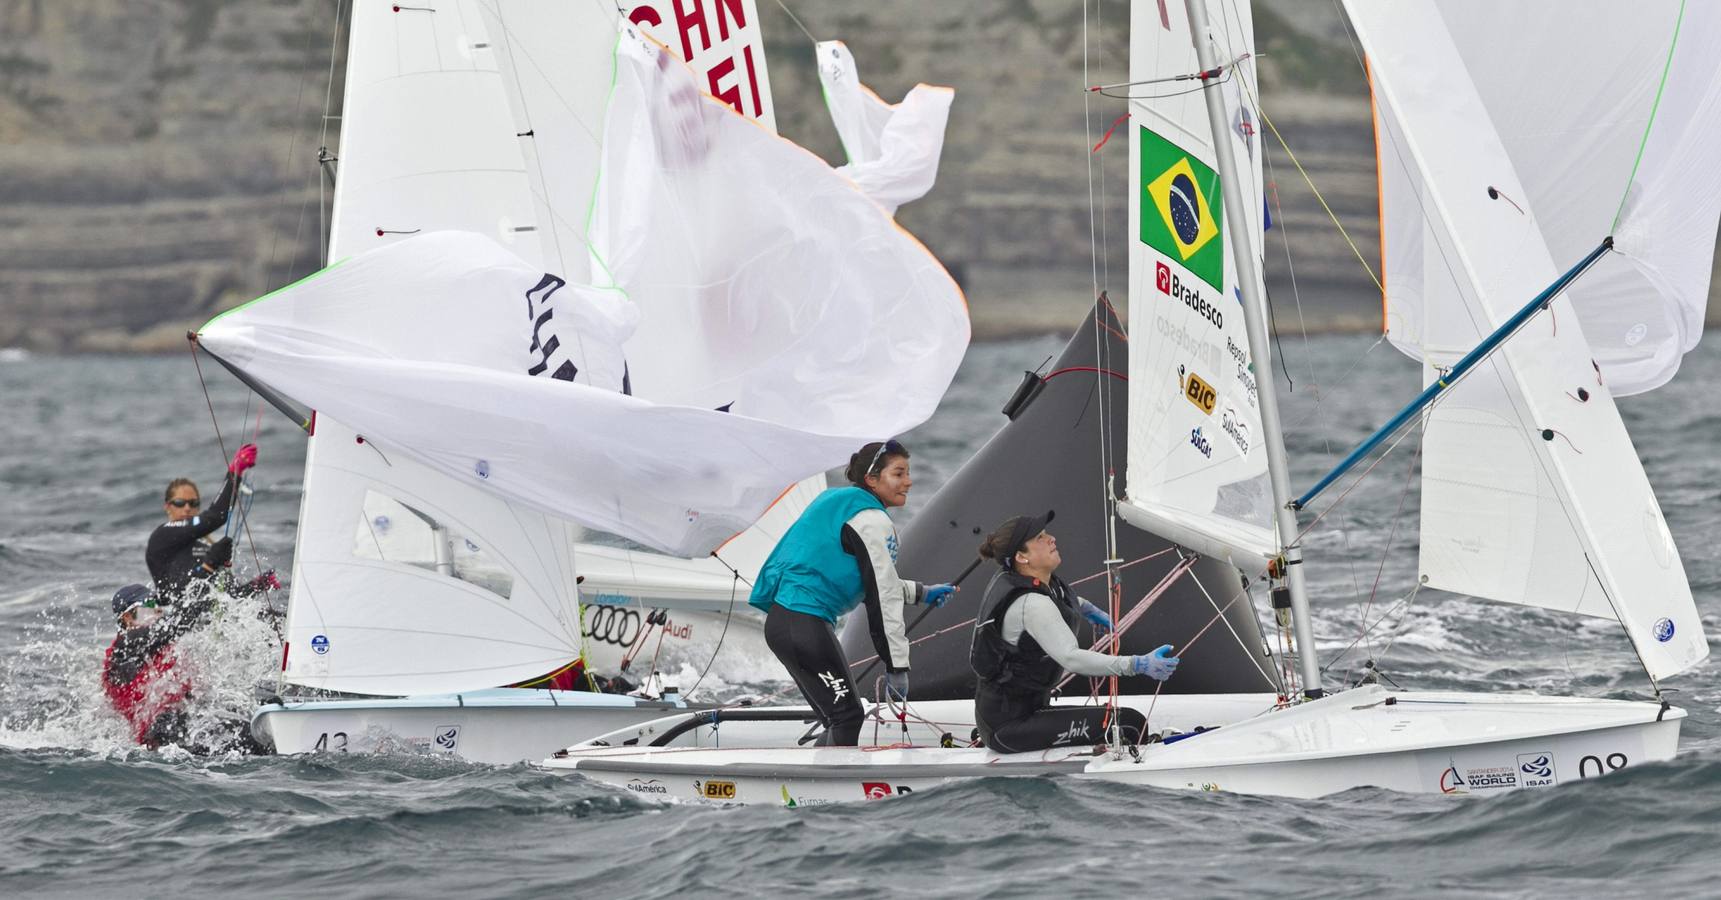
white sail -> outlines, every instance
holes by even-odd
[[[623,8],[629,20],[680,55],[694,70],[696,89],[714,96],[774,131],[775,125],[763,40],[754,0],[637,0],[624,5],[559,0],[475,0],[492,32],[507,77],[503,83],[514,116],[519,147],[534,181],[534,195],[545,248],[544,266],[573,283],[591,281],[588,227],[602,141],[604,116],[614,78],[613,49]]]
[[[954,93],[950,88],[918,84],[896,105],[889,104],[861,83],[853,55],[842,41],[818,42],[815,55],[828,109],[848,157],[847,164],[837,169],[893,214],[901,206],[925,195],[934,183]]]
[[[1610,371],[1585,340],[1590,326],[1578,315],[1576,298],[1562,296],[1436,407],[1426,423],[1423,564],[1431,585],[1501,600],[1619,618],[1652,677],[1673,675],[1700,662],[1709,651],[1680,559],[1613,400]],[[1398,152],[1419,171],[1419,209],[1426,241],[1424,285],[1447,278],[1455,290],[1427,290],[1425,300],[1444,304],[1425,311],[1419,343],[1434,365],[1450,364],[1461,347],[1495,328],[1584,254],[1553,220],[1577,214],[1569,203],[1550,202],[1552,213],[1536,204],[1531,186],[1548,176],[1515,161],[1499,131],[1520,125],[1500,120],[1477,86],[1509,75],[1493,68],[1467,76],[1478,59],[1454,35],[1478,33],[1517,38],[1510,52],[1529,53],[1519,42],[1586,21],[1570,13],[1552,14],[1534,29],[1487,17],[1509,7],[1436,3],[1350,4],[1348,9],[1369,54],[1377,101],[1392,110]],[[1631,46],[1630,29],[1608,16],[1588,46],[1567,35],[1559,51],[1590,62],[1614,56],[1616,38]],[[1721,18],[1687,9],[1680,41],[1709,47]],[[1715,236],[1713,211],[1681,223],[1664,204],[1654,221]],[[1611,112],[1586,106],[1563,114],[1580,120]],[[1636,300],[1649,310],[1664,308],[1659,294],[1647,292]],[[1595,223],[1590,248],[1607,235],[1608,221]],[[1602,273],[1609,284],[1624,271],[1616,264]],[[1642,250],[1624,263],[1643,266]]]
[[[1232,141],[1247,183],[1250,222],[1225,222],[1207,112],[1201,92],[1170,78],[1199,70],[1182,4],[1132,4],[1130,82],[1130,277],[1129,426],[1125,499],[1119,510],[1126,520],[1203,553],[1243,565],[1277,553],[1256,378],[1268,368],[1249,354],[1238,285],[1240,266],[1260,266],[1260,260],[1236,260],[1224,228],[1262,229],[1261,146],[1255,135],[1253,35],[1249,4],[1209,3],[1211,23],[1227,68],[1224,96],[1233,118]]]
[[[384,456],[323,410],[310,440],[288,617],[286,679],[300,685],[365,693],[415,693],[482,688],[540,675],[580,654],[576,576],[566,557],[592,555],[591,590],[625,587],[632,597],[699,601],[732,589],[730,571],[715,560],[666,559],[656,554],[576,543],[584,528],[479,490],[411,460]],[[587,272],[584,224],[595,179],[603,110],[609,94],[617,12],[601,5],[479,0],[428,0],[422,3],[360,2],[353,8],[330,259],[336,260],[428,231],[452,228],[481,232],[533,264],[565,260],[568,272]],[[488,639],[484,598],[441,616],[433,629],[385,598],[416,596],[424,591],[424,573],[365,561],[357,570],[352,530],[378,498],[403,492],[434,499],[443,521],[468,532],[515,586],[534,586],[546,603],[522,606],[539,630],[538,640]],[[713,26],[726,30],[740,16],[749,20],[745,46],[721,41],[700,62],[712,69],[725,49],[750,66],[767,120],[770,108],[762,45],[750,1],[728,4]],[[667,19],[700,37],[697,9]],[[660,3],[634,5],[634,19],[662,18]],[[530,118],[518,98],[523,84],[541,101]],[[619,555],[640,583],[620,585],[614,562]],[[442,633],[474,635],[470,648]],[[580,357],[583,377],[602,370]],[[570,225],[578,225],[579,240],[564,240]],[[494,534],[483,524],[514,523]],[[544,568],[541,557],[565,563]],[[411,525],[395,515],[399,532]]]
[[[1616,397],[1639,393],[1666,383],[1701,337],[1721,194],[1714,149],[1721,120],[1721,78],[1707,57],[1714,4],[1661,0],[1622,7],[1600,2],[1475,2],[1443,2],[1436,10],[1460,67],[1451,76],[1465,80],[1494,125],[1500,146],[1519,174],[1522,194],[1497,201],[1537,209],[1542,236],[1556,261],[1581,259],[1604,235],[1615,235],[1616,249],[1567,292],[1609,388]],[[1376,94],[1389,337],[1402,351],[1422,359],[1421,320],[1440,314],[1446,265],[1436,257],[1425,261],[1418,173],[1390,124],[1395,112]]]
[[[214,352],[294,398],[364,427],[367,437],[509,499],[681,555],[702,555],[754,521],[788,483],[840,463],[865,439],[903,432],[930,415],[960,360],[968,329],[959,291],[932,256],[823,162],[697,94],[683,93],[691,78],[656,45],[636,37],[621,43],[594,234],[633,302],[649,312],[626,349],[635,389],[631,397],[558,378],[555,352],[583,337],[542,312],[544,300],[564,287],[482,237],[456,232],[428,233],[364,254],[210,323],[202,339]],[[726,243],[678,243],[690,222],[722,215],[729,223]]]

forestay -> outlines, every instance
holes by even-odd
[[[1389,266],[1389,328],[1433,367],[1447,366],[1611,232],[1619,238],[1615,252],[1448,394],[1425,420],[1422,564],[1429,585],[1493,599],[1620,619],[1653,678],[1676,674],[1705,658],[1708,649],[1679,556],[1613,401],[1614,386],[1644,390],[1666,380],[1697,335],[1689,311],[1693,296],[1700,317],[1716,226],[1714,135],[1715,72],[1693,52],[1721,36],[1721,10],[1688,8],[1681,24],[1679,3],[1645,4],[1629,16],[1573,13],[1564,5],[1416,3],[1347,5],[1369,56],[1380,120]],[[1535,153],[1569,143],[1575,148],[1564,161]],[[1628,150],[1602,138],[1609,129],[1630,133]],[[1702,278],[1689,278],[1696,244],[1701,244]],[[1570,96],[1610,98],[1575,110]]]
[[[1211,556],[1251,568],[1278,551],[1258,402],[1257,373],[1268,369],[1249,353],[1239,289],[1240,266],[1259,266],[1261,261],[1235,259],[1225,228],[1262,229],[1261,147],[1255,131],[1253,37],[1249,3],[1209,3],[1211,23],[1225,67],[1223,91],[1233,124],[1230,134],[1244,175],[1249,222],[1226,221],[1205,103],[1193,80],[1171,81],[1199,70],[1182,4],[1132,4],[1130,71],[1130,313],[1127,496],[1119,512],[1133,524]]]

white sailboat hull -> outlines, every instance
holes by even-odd
[[[320,753],[444,753],[477,763],[503,765],[540,759],[564,746],[682,710],[700,708],[683,702],[650,701],[626,696],[580,692],[515,689],[498,689],[461,694],[395,698],[284,701],[262,705],[253,715],[252,734],[280,754]]]
[[[1488,794],[1556,786],[1675,756],[1683,711],[1655,703],[1516,695],[1398,692],[1372,685],[1289,708],[1231,719],[1219,729],[1140,747],[1137,754],[1096,755],[1087,748],[1062,748],[1038,753],[1002,754],[975,748],[733,748],[587,746],[570,750],[542,763],[549,770],[579,774],[638,793],[673,799],[792,805],[879,799],[968,778],[1052,774],[1150,786],[1312,798],[1370,785],[1409,793]],[[1175,727],[1162,708],[1172,699],[1183,701],[1178,717],[1191,727],[1197,719],[1220,720],[1227,709],[1212,698],[1161,698],[1151,728]],[[1150,698],[1128,698],[1131,706],[1143,707]],[[661,730],[661,721],[642,730]]]

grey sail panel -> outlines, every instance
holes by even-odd
[[[1101,433],[1095,367],[1121,376],[1128,366],[1123,326],[1111,306],[1102,300],[1075,333],[1050,371],[1055,375],[971,458],[902,531],[898,571],[926,582],[952,579],[974,561],[982,535],[1012,515],[1057,510],[1054,527],[1063,559],[1059,574],[1071,581],[1103,570],[1105,522],[1099,465]],[[1246,597],[1233,603],[1184,658],[1175,677],[1164,683],[1163,693],[1234,693],[1279,691],[1251,603]],[[1241,588],[1237,569],[1203,558],[1124,634],[1124,653],[1147,653],[1164,642],[1180,647],[1204,627]],[[918,700],[972,698],[975,680],[968,663],[970,629],[958,629],[913,646],[911,695]],[[928,635],[974,617],[996,566],[987,562],[973,572],[947,607],[930,612],[909,637]],[[1177,562],[1173,553],[1122,571],[1125,615]],[[1111,390],[1107,405],[1111,458],[1121,462],[1127,426],[1127,381],[1107,374]],[[1120,559],[1137,560],[1168,548],[1168,542],[1127,525],[1117,529]],[[841,636],[850,661],[875,655],[864,614],[850,617]],[[1077,586],[1077,592],[1100,606],[1107,602],[1102,578]],[[1124,679],[1125,693],[1153,693],[1157,683],[1144,677]],[[1085,678],[1066,689],[1085,692]],[[1092,634],[1084,623],[1082,639],[1085,646]],[[862,695],[871,696],[871,685],[859,685]],[[863,663],[852,670],[857,676],[868,667]],[[1000,402],[1010,395],[1000,384]]]

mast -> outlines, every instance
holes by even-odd
[[[1305,697],[1314,698],[1323,695],[1299,547],[1295,546],[1299,526],[1294,508],[1278,407],[1269,371],[1267,384],[1257,393],[1281,550],[1280,569],[1290,593],[1295,641]],[[1252,222],[1240,185],[1223,99],[1219,92],[1218,68],[1203,0],[1185,0],[1192,40],[1202,74],[1203,88],[1223,192],[1225,216],[1234,223]],[[1233,255],[1238,260],[1242,304],[1251,359],[1269,360],[1270,347],[1266,327],[1261,274],[1249,227],[1232,227],[1229,231]]]

